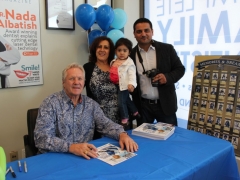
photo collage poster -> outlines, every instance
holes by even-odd
[[[235,155],[240,156],[240,141],[239,137],[240,133],[240,56],[227,56],[195,56],[191,100],[189,112],[188,123],[188,129],[209,135],[226,140],[231,142],[235,150]]]

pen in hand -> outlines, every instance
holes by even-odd
[[[22,172],[21,162],[19,160],[18,162],[19,172]]]
[[[24,171],[27,172],[27,164],[25,160],[24,163]]]
[[[16,175],[11,166],[10,167],[10,171],[13,177],[16,178]]]

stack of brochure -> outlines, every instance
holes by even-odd
[[[171,136],[174,132],[175,128],[174,125],[165,123],[164,123],[159,122],[155,124],[145,123],[144,123],[140,126],[132,130],[132,134],[138,136],[140,136],[152,139],[159,140],[165,140]]]

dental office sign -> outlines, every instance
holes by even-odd
[[[0,67],[0,89],[12,87],[28,86],[37,85],[43,84],[42,65],[40,37],[39,2],[38,0],[0,0]]]

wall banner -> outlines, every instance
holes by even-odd
[[[40,30],[39,1],[33,0],[5,0],[1,1],[0,12],[0,89],[12,87],[30,86],[35,85],[39,85],[43,84],[42,66],[40,34]]]

